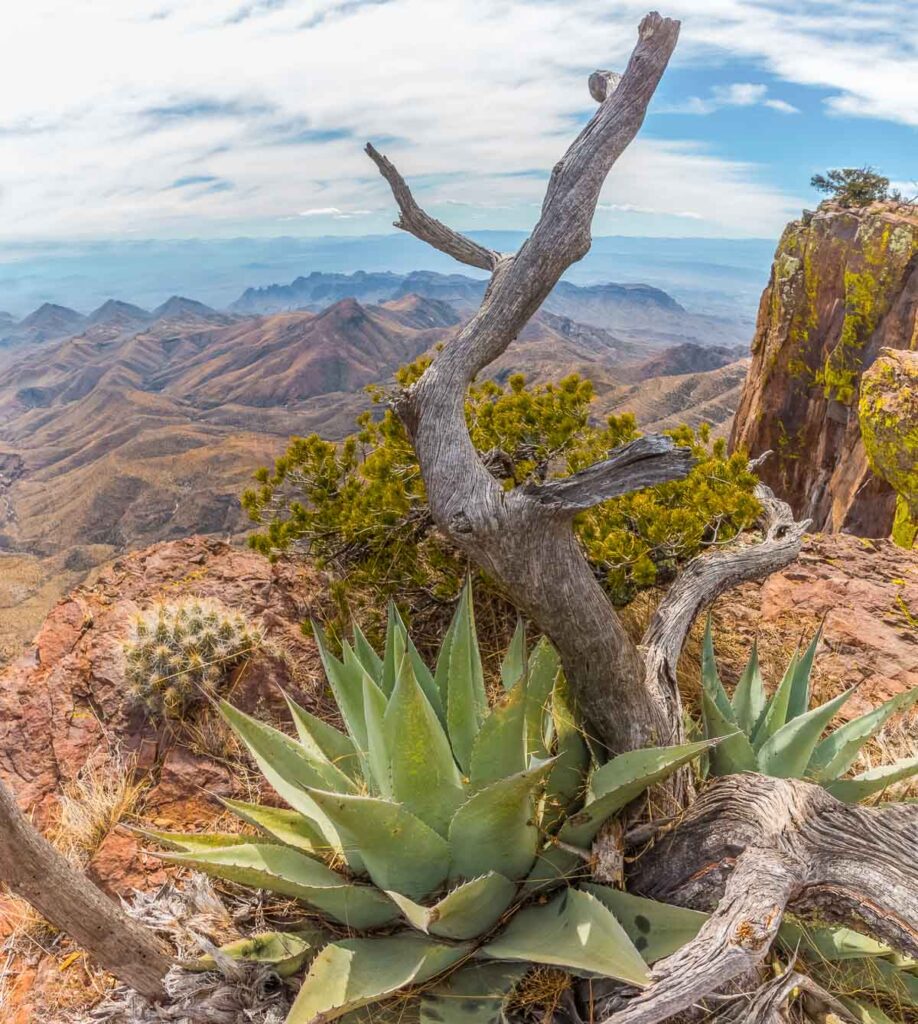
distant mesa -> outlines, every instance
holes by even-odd
[[[173,319],[195,317],[208,319],[221,316],[216,310],[196,300],[174,295],[152,311],[152,318],[157,320],[166,318]]]
[[[16,322],[14,317],[6,311],[0,311],[0,328],[11,326]]]
[[[152,316],[148,311],[130,303],[113,299],[109,299],[90,314],[87,319],[87,325],[91,326],[104,325],[130,326],[136,324],[141,324],[150,320]]]

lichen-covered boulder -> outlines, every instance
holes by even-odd
[[[862,376],[858,411],[862,438],[872,470],[896,490],[898,498],[892,538],[903,547],[912,547],[918,535],[918,351],[883,349],[879,357]]]

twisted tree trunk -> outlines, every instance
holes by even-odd
[[[566,479],[505,491],[483,464],[470,439],[464,417],[465,394],[470,381],[509,346],[569,266],[589,252],[591,223],[606,175],[638,131],[677,41],[680,23],[651,12],[640,24],[638,42],[623,75],[598,71],[590,78],[590,92],[601,103],[597,112],[553,169],[538,224],[515,255],[498,254],[455,232],[421,210],[395,166],[368,143],[366,151],[390,185],[401,213],[396,225],[464,263],[493,274],[479,310],[418,381],[395,402],[416,449],[434,521],[470,558],[501,582],[512,599],[558,647],[581,714],[592,734],[614,752],[681,740],[682,714],[675,679],[675,663],[697,610],[729,585],[773,571],[797,556],[805,524],[795,524],[787,509],[763,491],[771,531],[764,545],[691,564],[665,601],[639,649],[629,638],[587,562],[571,528],[574,514],[620,494],[686,476],[692,466],[691,453],[664,436],[646,436],[611,454],[609,458]]]

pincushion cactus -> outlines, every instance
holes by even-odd
[[[135,696],[152,712],[174,717],[180,716],[189,706],[215,691],[230,669],[251,654],[265,646],[265,632],[251,623],[240,613],[230,611],[214,600],[186,599],[174,603],[162,602],[136,617],[124,646],[127,680]]]

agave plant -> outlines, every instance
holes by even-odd
[[[702,649],[702,707],[705,736],[724,738],[709,757],[709,771],[716,776],[752,770],[772,777],[806,779],[820,784],[841,801],[853,804],[918,773],[918,757],[908,758],[864,772],[851,778],[844,778],[866,742],[878,732],[893,715],[910,707],[918,698],[918,687],[901,694],[823,736],[832,720],[856,689],[852,687],[827,703],[811,709],[811,673],[821,634],[821,626],[802,655],[795,653],[772,697],[767,700],[755,644],[731,699],[723,687],[717,670],[709,615]]]
[[[604,823],[644,791],[717,744],[712,740],[625,753],[598,766],[573,720],[557,655],[544,639],[529,655],[520,626],[503,661],[498,697],[489,702],[475,628],[471,596],[466,587],[432,672],[424,663],[394,607],[390,609],[385,649],[381,657],[358,628],[338,659],[317,629],[322,661],[346,731],[340,731],[288,699],[297,740],[222,703],[223,714],[288,808],[225,801],[229,809],[259,830],[259,836],[150,833],[174,851],[164,857],[221,878],[299,900],[314,913],[309,927],[254,937],[226,949],[232,956],[276,963],[282,975],[308,969],[287,1024],[335,1019],[400,993],[399,1015],[409,1006],[428,1021],[486,1023],[499,1018],[503,1001],[531,964],[554,965],[577,975],[612,977],[639,987],[649,982],[647,963],[677,948],[698,917],[581,880],[593,840]]]

